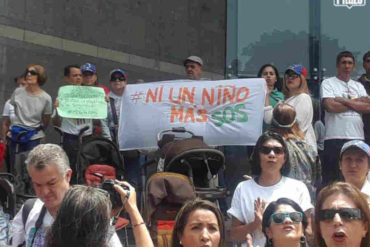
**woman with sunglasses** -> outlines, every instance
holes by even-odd
[[[54,222],[51,228],[47,233],[46,242],[46,246],[51,247],[70,247],[74,246],[83,247],[115,247],[122,246],[115,232],[114,226],[110,224],[112,216],[112,206],[110,198],[110,194],[106,191],[101,189],[83,185],[74,185],[67,193],[64,198]],[[115,189],[119,193],[124,204],[124,208],[130,217],[133,231],[136,243],[136,246],[142,246],[149,247],[153,246],[152,240],[136,204],[136,193],[132,186],[124,181],[119,183],[126,186],[130,189],[129,194],[119,186],[114,185]],[[128,200],[126,197],[128,194]]]
[[[230,237],[233,242],[238,243],[242,243],[242,246],[246,246],[245,240],[248,233],[252,234],[254,246],[264,246],[266,241],[262,231],[262,217],[265,207],[269,202],[274,201],[282,197],[288,198],[299,204],[307,215],[310,215],[311,209],[313,208],[308,190],[304,183],[294,179],[286,177],[289,173],[290,167],[288,151],[286,144],[282,137],[276,133],[272,132],[265,132],[259,138],[257,142],[251,158],[252,171],[253,179],[241,182],[237,187],[233,196],[231,207],[228,212],[232,217],[232,222],[230,232]],[[311,234],[311,228],[309,224],[306,233]]]
[[[265,247],[273,247],[286,246],[299,247],[297,246],[306,247],[306,241],[304,233],[308,225],[307,217],[304,213],[300,206],[295,202],[287,198],[281,198],[276,201],[270,203],[266,209],[263,215],[262,225],[262,229],[267,239]]]
[[[285,71],[282,91],[283,91],[285,98],[284,102],[294,107],[296,111],[297,115],[297,121],[301,130],[304,134],[304,137],[307,143],[312,146],[316,153],[317,151],[317,146],[316,139],[312,124],[313,114],[313,107],[312,102],[308,88],[306,79],[307,73],[306,69],[301,65],[292,65]],[[264,119],[267,124],[271,124],[272,118],[273,108],[266,106],[265,109],[265,117]]]
[[[370,213],[366,195],[362,194],[358,189],[347,183],[339,182],[330,185],[321,190],[317,199],[315,211],[315,232],[316,246],[321,247],[347,246],[356,247],[366,247],[370,246],[369,232],[370,222]]]
[[[14,166],[15,152],[19,153],[31,150],[40,143],[41,138],[45,136],[44,130],[48,125],[52,111],[52,100],[49,94],[40,88],[47,81],[46,69],[41,65],[34,64],[28,66],[24,74],[26,83],[26,87],[18,87],[13,93],[11,97],[10,104],[14,106],[15,112],[15,117],[11,131],[10,154],[10,163],[14,170]],[[20,171],[19,173],[27,172],[25,171]]]

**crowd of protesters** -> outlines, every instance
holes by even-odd
[[[355,68],[355,59],[351,52],[345,51],[338,54],[336,61],[337,75],[322,81],[320,98],[324,114],[324,121],[314,117],[315,113],[307,83],[308,72],[303,65],[296,64],[288,67],[280,79],[277,67],[270,64],[263,65],[256,76],[266,79],[267,89],[264,111],[263,133],[259,138],[250,157],[251,175],[235,188],[228,214],[231,218],[231,228],[226,230],[222,213],[212,203],[197,199],[184,205],[177,217],[172,237],[172,246],[224,246],[227,237],[225,231],[230,229],[229,240],[247,246],[287,246],[292,244],[303,246],[335,246],[339,243],[344,243],[348,246],[369,246],[370,213],[368,205],[370,193],[368,175],[370,164],[370,51],[363,55],[363,65],[365,72],[360,78],[352,79],[351,75]],[[127,83],[127,73],[118,67],[110,72],[109,89],[97,83],[97,67],[90,63],[81,65],[67,65],[64,70],[65,85],[100,87],[105,90],[108,115],[106,119],[77,119],[58,116],[59,100],[55,99],[53,104],[50,96],[41,88],[47,80],[46,69],[41,65],[35,64],[28,66],[23,74],[15,79],[18,87],[4,106],[2,129],[2,137],[7,147],[7,170],[15,174],[18,188],[22,188],[24,193],[32,191],[38,198],[24,219],[27,201],[12,222],[9,241],[9,246],[111,246],[122,246],[114,230],[110,230],[110,222],[114,210],[101,189],[77,185],[70,188],[70,184],[76,184],[75,172],[80,141],[97,134],[118,144],[118,128],[123,94]],[[125,177],[128,182],[119,183],[128,187],[126,191],[119,186],[114,187],[122,197],[123,206],[129,214],[138,246],[153,246],[148,231],[136,205],[136,193],[134,188],[140,186],[140,165],[145,156],[136,150],[122,153],[125,164]],[[202,80],[203,60],[196,56],[190,56],[183,62],[188,80]],[[44,130],[48,127],[50,120],[62,136],[60,146],[52,144],[40,144],[45,136]],[[28,153],[27,161],[16,160],[19,153]],[[85,210],[93,213],[94,217],[86,217]],[[29,182],[25,181],[24,174],[29,174]]]

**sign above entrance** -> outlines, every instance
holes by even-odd
[[[366,6],[366,0],[333,0],[333,3],[335,7],[348,7],[346,8],[351,9],[353,7],[361,7]]]

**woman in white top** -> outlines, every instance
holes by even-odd
[[[297,121],[301,130],[302,130],[305,135],[305,140],[317,153],[317,148],[316,139],[314,131],[312,124],[313,114],[313,109],[311,97],[310,97],[306,79],[305,76],[307,73],[305,68],[301,65],[292,65],[285,71],[283,85],[283,92],[285,96],[284,102],[294,107],[296,111],[297,115]],[[265,106],[265,117],[264,119],[267,124],[271,124],[273,108],[270,106]]]
[[[288,150],[285,142],[281,136],[273,132],[266,132],[261,135],[256,144],[251,160],[253,179],[241,182],[237,187],[234,193],[231,206],[228,212],[232,217],[232,222],[230,232],[230,237],[233,242],[238,243],[242,243],[242,246],[246,246],[245,240],[248,233],[252,235],[253,241],[253,246],[264,246],[266,241],[265,237],[262,231],[262,218],[264,210],[268,203],[275,201],[282,197],[288,198],[294,201],[300,205],[305,213],[309,216],[312,206],[309,192],[305,184],[300,181],[286,177],[290,169]],[[310,223],[306,231],[310,238],[312,232]]]

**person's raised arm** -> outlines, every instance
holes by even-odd
[[[124,203],[124,207],[127,213],[129,214],[134,235],[136,244],[136,246],[141,247],[153,247],[154,245],[151,238],[144,221],[137,207],[136,200],[136,194],[135,190],[131,185],[126,182],[119,182],[119,184],[123,185],[128,187],[129,189],[128,199],[126,199],[126,192],[121,186],[117,185],[114,186],[117,191],[121,196],[122,202]]]
[[[236,218],[232,216],[232,220],[230,232],[230,240],[235,243],[241,243],[246,241],[246,236],[248,233],[252,233],[257,229],[261,227],[262,227],[262,222],[263,214],[265,207],[265,203],[262,199],[261,201],[259,198],[255,200],[254,204],[255,210],[254,208],[254,213],[255,217],[253,221],[247,224],[245,224],[240,221]]]

